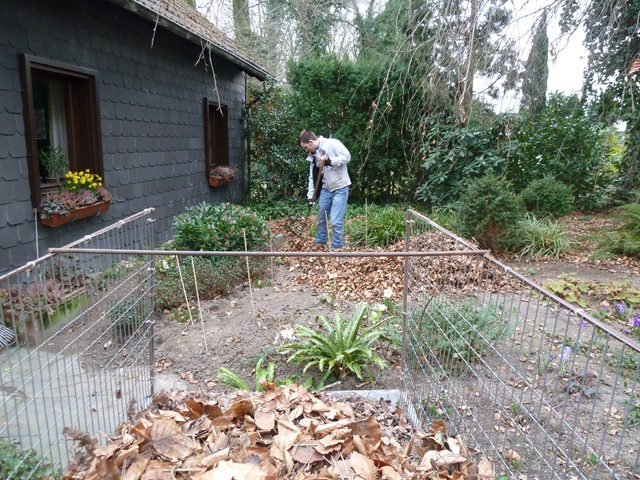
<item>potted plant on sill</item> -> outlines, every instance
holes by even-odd
[[[58,183],[63,181],[65,174],[69,169],[69,163],[65,151],[60,147],[47,147],[38,153],[39,158],[47,172],[47,178],[49,183]]]
[[[39,216],[42,224],[53,227],[101,213],[107,212],[112,201],[112,196],[103,186],[101,177],[87,170],[78,172],[68,172],[65,176],[65,183],[60,187],[47,193],[38,207]]]
[[[228,184],[232,181],[234,177],[237,172],[237,168],[232,166],[224,165],[219,165],[212,167],[209,173],[209,185],[214,187]]]

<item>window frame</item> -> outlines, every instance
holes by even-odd
[[[37,207],[40,203],[42,196],[46,191],[40,183],[41,174],[39,165],[34,106],[33,78],[41,76],[60,79],[63,83],[67,126],[67,143],[70,168],[74,171],[88,169],[104,178],[100,124],[99,101],[97,90],[97,72],[93,70],[26,54],[20,54],[21,83],[23,94],[23,110],[28,169],[32,206]]]
[[[214,102],[205,97],[204,99],[205,131],[205,157],[206,175],[208,176],[212,167],[217,166],[230,166],[229,143],[228,114],[228,106]]]

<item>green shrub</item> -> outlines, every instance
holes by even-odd
[[[599,249],[593,256],[593,258],[607,258],[617,255],[640,256],[640,203],[634,203],[621,206],[614,217],[622,221],[620,226],[615,230],[604,234],[599,241]]]
[[[316,320],[321,328],[314,328],[299,324],[294,326],[294,334],[297,341],[281,346],[281,350],[291,353],[286,362],[302,363],[306,362],[303,373],[313,366],[317,367],[323,374],[318,384],[322,385],[331,374],[343,379],[348,373],[353,373],[361,380],[363,371],[371,378],[369,365],[373,363],[377,365],[382,369],[386,367],[386,362],[381,358],[373,353],[372,344],[378,340],[384,339],[386,318],[380,319],[380,312],[370,312],[368,318],[370,325],[364,326],[364,320],[369,310],[367,303],[359,303],[354,314],[350,319],[343,320],[340,314],[336,314],[332,323],[324,316],[318,316]]]
[[[154,288],[155,304],[156,311],[176,308],[186,303],[182,285],[183,281],[189,300],[195,299],[196,295],[194,277],[194,269],[196,276],[199,296],[201,300],[212,299],[219,295],[225,295],[231,292],[233,288],[247,278],[247,272],[246,259],[242,257],[193,257],[193,265],[190,257],[181,257],[180,264],[182,275],[181,279],[175,257],[156,257],[156,271]],[[254,257],[249,260],[249,272],[253,280],[263,277],[268,267],[268,259]]]
[[[31,450],[23,451],[17,442],[7,439],[2,439],[0,442],[0,478],[6,479],[19,480],[52,478],[59,479],[62,474],[59,468],[55,468],[45,462],[35,451]]]
[[[175,229],[174,246],[178,249],[213,251],[244,251],[246,235],[247,250],[266,245],[268,241],[268,228],[262,217],[240,206],[226,203],[214,206],[205,202],[189,207],[181,214],[173,218],[173,225]]]
[[[573,188],[569,186],[551,176],[544,177],[533,181],[520,193],[525,209],[540,218],[550,215],[554,217],[559,217],[567,214],[573,210]]]
[[[366,215],[361,215],[354,218],[348,223],[347,228],[350,245],[356,247],[380,247],[385,248],[399,241],[404,238],[406,229],[406,212],[397,208],[390,206],[379,207],[381,206],[371,205]]]
[[[557,259],[562,254],[568,253],[579,243],[569,236],[565,226],[556,223],[547,218],[539,219],[533,214],[528,214],[518,222],[516,233],[516,244],[520,249],[519,256],[526,258],[552,257]]]
[[[456,208],[458,231],[465,237],[475,239],[481,248],[508,248],[512,246],[511,236],[518,220],[522,217],[522,206],[520,198],[513,193],[510,182],[491,173],[469,183]]]
[[[501,317],[498,309],[491,305],[479,309],[470,301],[454,304],[446,300],[431,301],[427,308],[423,306],[413,310],[409,315],[408,322],[415,334],[408,340],[413,343],[412,348],[424,355],[434,365],[449,372],[456,371],[460,372],[465,371],[468,365],[477,363],[487,352],[492,345],[504,340],[508,334],[509,330],[508,324]]]

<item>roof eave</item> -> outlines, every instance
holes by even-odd
[[[132,12],[157,24],[177,35],[205,48],[219,56],[228,60],[250,75],[262,81],[273,78],[266,70],[215,44],[203,36],[184,27],[164,17],[158,12],[152,10],[138,3],[134,0],[110,0],[113,2]]]

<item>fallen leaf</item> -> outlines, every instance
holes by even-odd
[[[153,425],[151,431],[151,437],[154,450],[160,455],[171,460],[183,460],[190,455],[195,450],[196,446],[195,442],[180,432],[175,420],[168,418],[159,418]]]
[[[366,480],[375,480],[377,473],[377,469],[373,461],[369,458],[355,451],[350,457],[350,461],[351,467],[358,475]]]
[[[494,480],[495,477],[493,467],[489,460],[483,456],[478,464],[478,478],[481,480]]]

